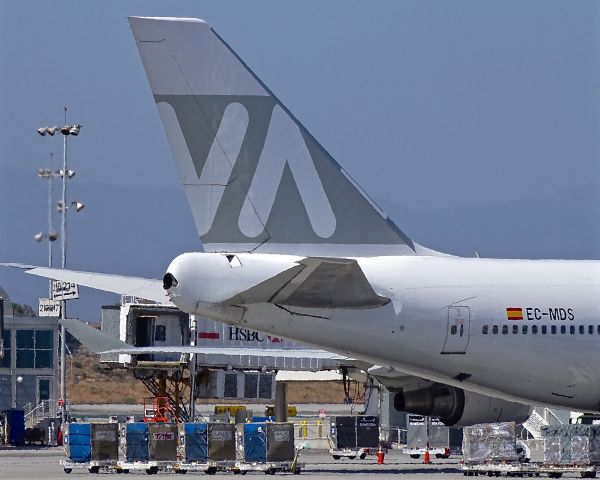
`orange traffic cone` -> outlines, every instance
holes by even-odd
[[[380,465],[384,463],[384,452],[381,445],[380,444],[378,449],[377,456],[377,465],[378,463]]]
[[[427,444],[426,450],[424,455],[424,459],[423,463],[426,464],[431,464],[430,457],[429,448]]]

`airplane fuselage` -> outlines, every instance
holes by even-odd
[[[213,292],[186,290],[186,282],[199,282],[206,272],[205,283],[215,279],[215,270],[206,270],[206,260],[221,254],[184,254],[173,262],[168,271],[175,271],[181,287],[171,298],[181,309],[223,321],[299,340],[380,365],[390,365],[399,371],[505,399],[589,411],[599,411],[600,393],[600,307],[595,297],[600,285],[600,261],[514,260],[470,259],[451,257],[377,257],[356,259],[376,293],[391,300],[384,307],[361,309],[320,309],[289,307],[266,302],[223,308],[215,307]],[[275,263],[282,271],[301,258],[292,256],[239,254],[242,267],[226,274],[238,277],[260,275],[260,268],[252,270],[254,262],[271,261],[268,277]],[[225,278],[218,291],[227,290],[229,284]]]

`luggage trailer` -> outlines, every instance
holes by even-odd
[[[380,445],[379,417],[373,416],[359,415],[361,416],[335,416],[330,418],[330,431],[328,437],[330,447],[329,452],[336,461],[344,457],[352,460],[356,458],[363,460],[370,454],[376,453]]]

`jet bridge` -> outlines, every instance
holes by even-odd
[[[102,353],[100,362],[110,369],[128,369],[136,379],[141,380],[153,396],[169,398],[169,411],[174,418],[183,419],[189,418],[188,404],[192,384],[197,398],[226,398],[240,400],[257,400],[272,401],[275,397],[275,375],[278,370],[305,371],[336,370],[343,367],[353,367],[353,361],[286,339],[237,326],[230,326],[216,321],[189,315],[170,305],[162,305],[131,297],[123,297],[120,305],[102,307],[102,332],[136,347],[152,347],[153,352],[136,354]],[[189,348],[191,345],[198,348],[191,359],[189,351],[185,353],[174,351],[173,347]],[[190,377],[190,370],[196,373]]]

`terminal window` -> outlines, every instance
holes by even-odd
[[[50,330],[17,330],[16,335],[16,368],[53,368],[53,332]]]
[[[0,359],[0,368],[11,368],[11,335],[9,330],[5,331],[3,336],[4,342],[4,357]]]

